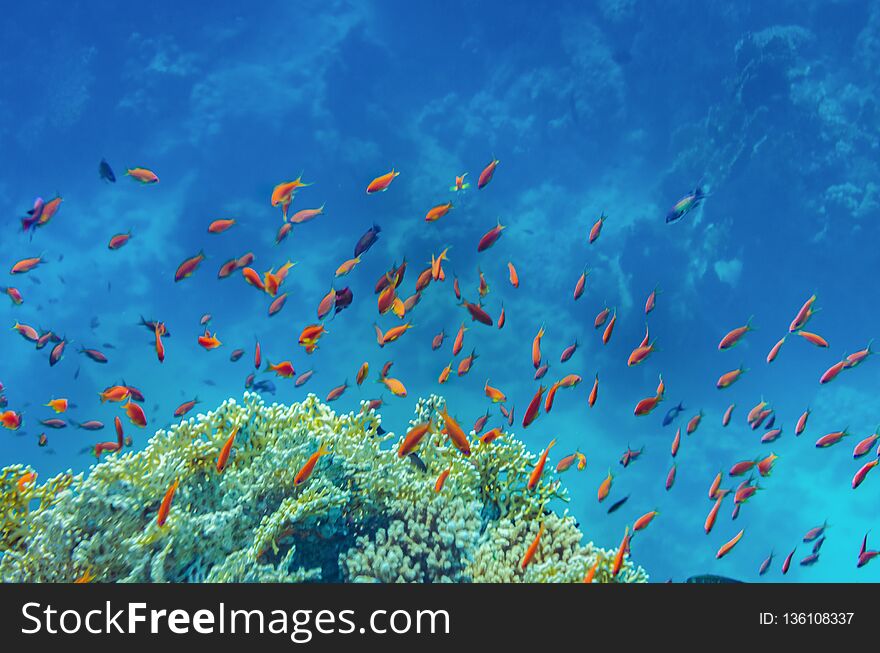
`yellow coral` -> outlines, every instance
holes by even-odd
[[[365,403],[357,413],[338,414],[312,394],[296,405],[264,404],[257,394],[246,393],[241,404],[230,398],[213,411],[155,433],[143,451],[111,454],[93,467],[87,477],[62,474],[40,485],[17,483],[30,469],[15,465],[0,471],[0,580],[70,582],[87,574],[104,582],[192,582],[413,581],[420,582],[579,581],[598,555],[603,561],[596,576],[599,581],[611,580],[607,567],[612,554],[580,544],[581,534],[570,517],[556,515],[549,509],[554,499],[567,499],[558,480],[543,480],[534,492],[525,488],[536,458],[512,434],[487,445],[474,441],[471,456],[465,457],[439,432],[423,440],[417,459],[399,459],[396,453],[402,436],[378,431],[382,418]],[[412,424],[432,419],[442,427],[437,409],[445,404],[441,397],[419,399]],[[321,442],[331,451],[319,459],[310,479],[296,487],[293,477]],[[518,567],[525,548],[532,541],[540,518],[547,527],[533,562],[524,573]],[[162,498],[173,479],[181,480],[166,523],[158,527],[156,516]],[[218,454],[229,433],[239,429],[231,455],[222,473],[215,470]],[[644,581],[644,572],[628,563],[616,580]],[[433,489],[439,472],[451,470],[441,493]]]

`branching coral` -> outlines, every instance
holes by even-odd
[[[550,472],[532,492],[525,487],[537,457],[509,433],[489,444],[473,441],[471,456],[463,456],[442,433],[443,421],[438,412],[445,402],[436,396],[418,401],[412,425],[432,420],[434,428],[421,444],[416,461],[396,455],[402,436],[380,430],[381,416],[364,404],[359,412],[338,415],[312,395],[294,405],[264,404],[258,395],[246,393],[242,404],[227,399],[217,410],[157,432],[143,451],[112,454],[85,475],[63,474],[42,484],[20,482],[32,470],[14,465],[0,471],[0,551],[0,579],[7,581],[68,582],[87,575],[101,582],[300,582],[312,581],[387,582],[568,582],[580,580],[599,555],[598,580],[609,580],[610,553],[579,544],[582,536],[571,518],[556,516],[550,503],[567,497]],[[533,563],[523,572],[519,564],[541,521],[546,527]],[[323,444],[331,454],[319,458],[312,475],[300,485],[295,482],[297,472]],[[179,482],[167,520],[161,527],[156,519],[163,496],[174,481]],[[215,468],[221,446],[236,431],[233,453],[222,472]],[[645,581],[644,572],[627,564],[616,580]],[[435,480],[443,469],[450,472],[441,492],[435,491]]]

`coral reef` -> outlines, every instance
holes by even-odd
[[[364,404],[358,413],[337,414],[312,395],[296,405],[264,404],[259,395],[246,393],[241,404],[230,398],[216,410],[155,433],[143,451],[112,454],[85,475],[62,474],[42,484],[20,482],[29,469],[15,465],[0,471],[0,578],[5,582],[68,582],[85,577],[102,582],[578,582],[599,559],[596,581],[646,582],[646,573],[628,560],[615,578],[610,571],[614,553],[579,543],[583,536],[571,516],[557,514],[550,505],[567,499],[561,484],[550,471],[532,492],[525,487],[537,457],[509,433],[489,444],[473,441],[471,456],[465,457],[436,429],[423,440],[416,461],[396,455],[402,436],[380,430],[381,416]],[[442,398],[419,399],[411,426],[430,420],[442,427]],[[297,472],[322,446],[328,449],[305,482],[296,484]],[[164,526],[156,520],[164,495],[175,480],[179,483]],[[544,531],[531,564],[523,572],[520,562],[543,522]],[[218,452],[232,433],[236,433],[231,456],[222,472],[217,471]],[[440,493],[435,491],[436,475],[447,468],[451,471]]]

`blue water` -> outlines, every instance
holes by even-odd
[[[316,375],[302,388],[273,377],[279,402],[327,392],[347,379],[353,385],[334,406],[343,411],[384,393],[383,425],[401,432],[419,395],[443,393],[453,414],[468,425],[487,409],[482,386],[488,377],[516,406],[515,433],[537,452],[556,436],[552,460],[577,448],[588,456],[587,470],[566,472],[572,511],[589,540],[616,547],[625,525],[652,508],[661,514],[632,544],[633,557],[659,582],[708,572],[751,581],[771,549],[777,556],[765,581],[879,581],[880,562],[856,570],[859,545],[866,530],[880,543],[880,471],[852,491],[853,445],[880,423],[880,364],[873,358],[824,387],[817,380],[830,365],[878,335],[878,190],[880,6],[870,2],[666,2],[607,0],[595,3],[457,2],[307,2],[186,4],[30,3],[7,9],[0,30],[0,204],[3,208],[2,269],[27,256],[43,255],[47,263],[27,275],[3,278],[25,294],[22,307],[3,300],[1,320],[51,329],[73,341],[57,367],[9,328],[0,329],[0,375],[10,407],[25,414],[19,433],[3,431],[0,463],[28,462],[44,477],[71,468],[82,471],[95,460],[81,450],[110,436],[118,406],[100,404],[96,392],[123,379],[146,393],[147,430],[125,427],[140,447],[182,401],[198,397],[204,410],[242,392],[258,336],[266,359],[293,361],[298,373],[313,368]],[[411,294],[416,274],[447,245],[446,284],[431,284],[410,318],[417,327],[380,351],[372,323],[391,327],[398,319],[377,314],[373,285],[394,261],[409,261],[403,296]],[[710,536],[703,533],[710,483],[718,470],[772,451],[779,455],[774,471],[733,522],[728,498]],[[379,241],[339,286],[351,285],[355,303],[332,320],[316,354],[307,357],[296,340],[360,235],[374,222],[383,228]],[[268,298],[236,276],[218,282],[215,273],[224,260],[253,250],[259,272],[296,260],[284,287],[290,298],[280,314],[267,318]],[[575,390],[559,390],[553,411],[524,430],[519,421],[535,390],[530,341],[543,323],[549,383],[571,372],[585,378]],[[292,209],[326,206],[327,213],[273,244],[282,217],[268,202],[274,185],[302,174],[313,186],[300,190]],[[431,351],[431,338],[442,328],[452,337],[463,319],[469,324],[464,347],[480,355],[469,375],[439,387],[436,378],[450,359],[451,337],[440,352]],[[51,397],[67,397],[78,406],[67,416],[107,422],[105,432],[48,431],[49,447],[35,445]],[[680,400],[688,407],[677,424],[703,409],[704,424],[680,446],[676,485],[664,491],[674,427],[661,427],[662,416]],[[821,309],[808,325],[831,343],[821,350],[791,335],[773,366],[763,359],[813,292]],[[472,324],[450,288],[456,274],[466,298],[475,302],[478,266],[491,286],[484,306],[495,316],[506,307],[505,330]],[[28,240],[18,221],[37,196],[50,199],[57,192],[65,198],[57,217]],[[775,408],[782,439],[767,445],[745,424],[745,413],[763,397]],[[645,332],[644,300],[655,285],[663,290],[647,322],[660,350],[637,368],[625,363]],[[663,220],[670,205],[699,182],[711,192],[701,208],[670,225]],[[830,525],[818,564],[801,568],[804,532],[828,519]],[[167,360],[159,364],[140,315],[168,323]],[[397,400],[372,380],[390,358],[410,396]],[[605,303],[618,309],[616,332],[604,348],[592,320]],[[595,493],[610,467],[616,475],[610,501],[631,495],[625,507],[609,516]],[[653,393],[662,372],[668,399],[648,417],[633,416],[635,402]],[[211,313],[222,348],[205,353],[196,342],[201,314]],[[754,315],[755,328],[736,349],[718,352],[719,338]],[[203,248],[208,258],[192,278],[174,284],[176,265]],[[495,247],[478,255],[475,243],[499,218],[508,227]],[[401,173],[385,194],[365,195],[368,181],[394,167]],[[826,451],[814,447],[817,437],[848,426],[853,436]],[[162,181],[143,187],[123,175],[134,165],[152,168]],[[719,392],[715,379],[743,363],[749,370],[735,386]],[[475,178],[493,156],[501,160],[492,183],[478,192]],[[453,199],[456,208],[435,224],[423,221],[429,207]],[[714,552],[743,527],[746,534],[731,554],[718,562]],[[221,236],[206,233],[210,221],[231,216],[239,223]],[[587,245],[588,229],[603,210],[609,216],[597,243]],[[117,184],[102,183],[96,171],[102,156],[115,168]],[[592,268],[583,298],[572,300],[573,287],[585,264]],[[111,235],[131,230],[134,238],[119,252],[106,249]],[[794,422],[808,405],[813,412],[805,435],[794,438]],[[111,357],[102,367],[75,351],[94,346]],[[625,470],[617,462],[628,445],[646,452]],[[466,170],[473,188],[458,196],[447,189]],[[354,375],[363,360],[371,362],[371,380],[357,389]],[[590,410],[586,401],[595,372],[601,379],[599,402]],[[507,282],[507,261],[515,262],[522,284],[516,290]],[[738,404],[730,427],[721,429],[721,413],[731,401]],[[574,339],[582,346],[565,365],[558,356]],[[783,578],[780,561],[797,545],[793,566]],[[237,364],[228,359],[237,346],[247,351]]]

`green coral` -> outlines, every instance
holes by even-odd
[[[144,450],[110,455],[84,475],[62,474],[42,484],[18,482],[33,470],[17,465],[0,471],[0,577],[3,581],[68,582],[87,576],[99,582],[577,582],[598,560],[597,581],[645,582],[645,572],[627,561],[617,579],[611,579],[610,566],[614,553],[581,544],[582,535],[571,517],[554,513],[551,504],[568,498],[559,481],[549,472],[534,491],[526,487],[537,457],[509,433],[487,444],[474,439],[471,456],[464,457],[442,433],[442,397],[419,399],[411,426],[433,420],[435,427],[420,445],[417,462],[396,455],[402,436],[380,430],[381,416],[364,403],[358,413],[338,414],[312,394],[296,405],[264,404],[257,394],[246,393],[241,404],[229,398],[216,410],[155,433]],[[331,454],[319,458],[311,476],[302,484],[295,483],[296,473],[323,444]],[[166,522],[160,527],[156,518],[164,495],[174,481],[180,481]],[[222,473],[215,468],[219,451],[231,434],[236,432],[232,454]],[[520,561],[543,523],[545,529],[531,564],[523,572]],[[450,473],[440,493],[434,484],[441,470]]]

